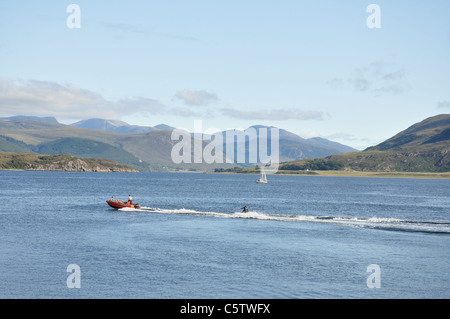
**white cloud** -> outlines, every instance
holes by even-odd
[[[326,139],[335,140],[353,141],[359,140],[358,139],[355,135],[347,133],[345,133],[339,132],[341,133],[336,133],[329,135],[325,136]]]
[[[263,120],[278,120],[278,121],[294,119],[297,120],[323,120],[323,113],[316,111],[303,111],[295,109],[277,109],[269,110],[265,109],[256,111],[244,111],[226,108],[222,108],[221,111],[223,115],[230,117],[242,119]]]
[[[130,99],[121,99],[117,101],[106,100],[101,94],[69,84],[60,84],[52,82],[31,80],[27,81],[19,80],[13,80],[5,78],[0,78],[0,112],[4,115],[15,115],[19,114],[41,116],[53,116],[64,119],[84,119],[98,117],[102,118],[117,119],[123,116],[137,113],[158,114],[167,112],[167,108],[161,103],[150,98],[138,97]]]
[[[336,133],[324,136],[324,138],[341,143],[346,145],[350,145],[354,148],[358,150],[363,150],[367,148],[368,147],[376,145],[382,142],[382,140],[376,140],[368,138],[366,138],[352,134],[341,132],[337,133]]]
[[[171,114],[183,117],[202,117],[202,115],[189,109],[185,107],[177,107],[171,109]]]
[[[116,107],[122,110],[126,110],[131,113],[135,113],[139,112],[141,113],[156,114],[160,114],[165,113],[167,109],[165,105],[156,100],[150,98],[140,97],[136,97],[131,99],[121,99],[114,103]]]
[[[343,88],[347,82],[347,84],[356,91],[361,92],[372,92],[377,95],[386,94],[399,94],[408,90],[409,86],[406,80],[406,73],[404,68],[396,65],[383,62],[373,62],[368,65],[356,68],[345,78],[334,78],[328,81],[327,84],[336,88]]]
[[[179,99],[180,99],[185,103],[194,106],[207,105],[211,103],[219,100],[216,94],[208,92],[204,90],[198,91],[194,91],[185,89],[182,91],[178,91],[175,96]]]
[[[440,108],[450,108],[450,101],[444,100],[446,101],[442,101],[438,102],[437,107]]]

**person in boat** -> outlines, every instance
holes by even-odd
[[[245,212],[248,212],[248,210],[247,206],[242,207],[243,211],[243,212],[247,213]]]
[[[133,196],[129,195],[128,200],[127,204],[128,202],[128,204],[132,204],[132,197]]]

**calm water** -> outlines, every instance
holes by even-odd
[[[110,173],[24,172],[0,171],[0,298],[450,298],[450,180],[318,177],[314,176],[269,176],[269,185],[256,184],[256,175],[177,174],[163,173]],[[104,202],[113,195],[117,198],[126,199],[129,193],[145,207],[140,211],[113,210]],[[78,264],[81,272],[81,288],[68,289],[66,282],[68,264]],[[367,288],[367,278],[372,274],[366,270],[370,264],[379,265],[379,288]],[[245,204],[251,211],[246,214],[240,212]]]

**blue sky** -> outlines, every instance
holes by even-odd
[[[320,136],[361,149],[379,143],[409,126],[430,116],[450,112],[450,1],[364,1],[358,0],[336,1],[234,1],[230,0],[202,1],[35,1],[5,0],[0,3],[0,116],[19,115],[55,116],[63,124],[94,117],[123,120],[131,124],[154,126],[161,123],[193,130],[194,120],[203,120],[203,128],[244,128],[257,124],[276,126],[305,137]],[[365,10],[373,2],[381,9],[381,28],[368,29],[366,21],[370,14]],[[68,28],[66,7],[72,3],[79,4],[81,28]]]

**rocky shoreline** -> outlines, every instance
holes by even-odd
[[[43,171],[57,171],[80,172],[138,172],[138,170],[132,167],[109,160],[101,159],[83,159],[68,155],[41,155],[17,153],[0,153],[0,170],[20,170]]]

